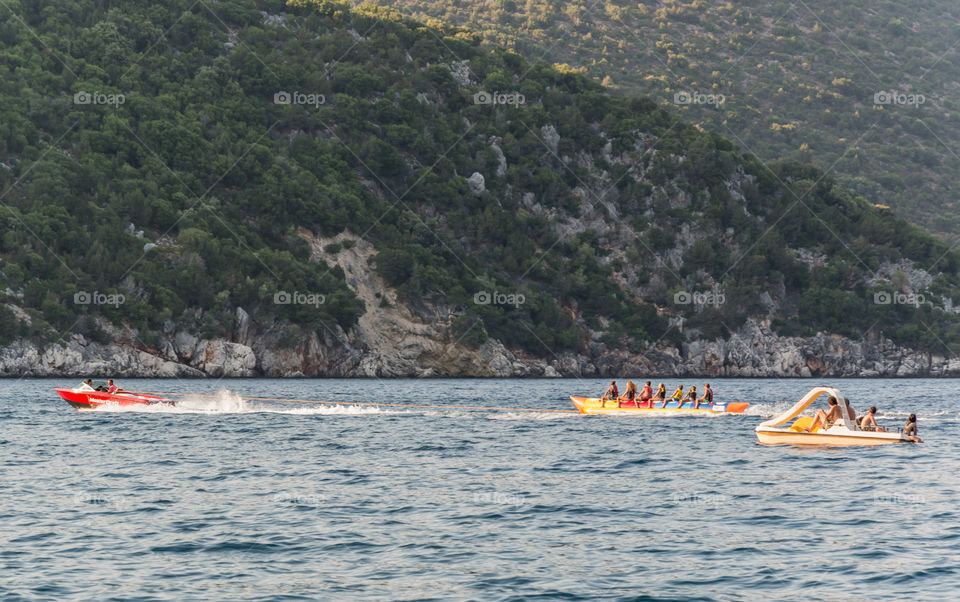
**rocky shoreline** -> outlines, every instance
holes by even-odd
[[[328,240],[301,233],[314,249],[314,261],[326,261],[343,269],[348,286],[364,301],[367,310],[347,333],[337,325],[304,335],[294,346],[284,343],[283,324],[259,324],[242,308],[236,307],[235,323],[229,338],[204,340],[188,332],[173,330],[172,323],[158,344],[144,344],[134,332],[120,330],[104,322],[101,326],[114,342],[105,344],[88,341],[76,334],[65,342],[45,345],[22,339],[0,349],[0,377],[375,377],[379,378],[482,377],[752,377],[763,378],[960,376],[960,360],[904,348],[877,334],[871,340],[857,341],[830,333],[806,337],[782,337],[771,330],[769,319],[750,319],[726,340],[695,340],[679,346],[661,343],[640,354],[610,350],[602,343],[593,340],[585,353],[558,353],[535,357],[509,349],[492,338],[475,349],[451,340],[448,327],[457,314],[451,308],[428,303],[406,304],[369,266],[376,249],[362,238],[337,253],[335,260],[320,251],[329,244],[350,237],[349,232]],[[195,318],[202,324],[203,317],[199,310]]]
[[[602,345],[593,346],[591,355],[567,353],[539,358],[520,356],[493,339],[476,349],[446,343],[425,333],[409,333],[395,341],[389,337],[378,339],[379,346],[371,346],[359,329],[335,332],[323,338],[314,333],[292,350],[279,347],[275,334],[248,335],[244,341],[202,340],[184,332],[168,337],[157,350],[125,342],[100,345],[76,336],[68,342],[43,346],[22,339],[0,350],[0,376],[5,377],[393,377],[640,377],[648,376],[793,378],[826,377],[915,377],[960,376],[960,360],[907,350],[884,338],[872,343],[854,341],[837,335],[818,335],[811,337],[781,337],[771,332],[766,325],[751,321],[726,341],[697,341],[677,346],[658,346],[641,355],[605,350]]]

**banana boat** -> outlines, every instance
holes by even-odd
[[[708,403],[700,403],[698,409],[693,401],[680,404],[668,399],[666,403],[660,401],[642,402],[618,402],[614,400],[607,400],[605,405],[601,398],[594,398],[571,396],[571,400],[579,412],[586,414],[650,413],[661,414],[707,414],[742,413],[750,403],[738,402],[722,403],[718,402]]]

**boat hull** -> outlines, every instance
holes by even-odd
[[[693,402],[684,403],[682,408],[675,402],[668,402],[664,408],[662,402],[654,402],[652,408],[643,401],[638,406],[632,402],[627,402],[623,404],[613,401],[607,401],[605,408],[599,398],[593,398],[570,396],[571,400],[579,412],[586,414],[620,414],[624,413],[676,415],[687,414],[709,414],[742,413],[749,404],[744,402],[734,402],[723,404],[700,404],[700,408],[695,408]]]
[[[92,409],[104,405],[129,406],[162,404],[167,405],[173,405],[173,402],[162,397],[141,394],[127,393],[111,394],[103,392],[87,391],[79,391],[71,389],[62,389],[54,388],[55,392],[66,402],[77,409]]]
[[[897,432],[888,433],[865,431],[848,431],[844,433],[819,432],[809,433],[777,429],[756,431],[759,444],[773,445],[832,446],[865,446],[909,442],[911,441]]]

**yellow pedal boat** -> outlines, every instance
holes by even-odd
[[[639,408],[636,402],[626,402],[620,403],[608,399],[604,405],[601,398],[594,398],[571,396],[571,400],[579,412],[586,414],[648,413],[677,414],[707,414],[742,413],[750,403],[740,402],[723,403],[715,402],[710,404],[702,403],[698,409],[693,402],[686,402],[680,408],[676,401],[668,400],[666,404],[660,401],[652,402],[652,406],[647,402],[639,402]]]
[[[755,429],[759,444],[782,444],[832,446],[851,446],[874,445],[911,441],[899,431],[883,431],[861,430],[857,425],[847,399],[836,389],[825,387],[816,387],[810,391],[790,409],[782,414],[758,425]],[[823,394],[837,398],[844,416],[828,428],[818,427],[811,432],[806,431],[814,421],[814,416],[801,416],[799,415]],[[789,427],[780,426],[796,418]]]

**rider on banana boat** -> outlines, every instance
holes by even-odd
[[[652,407],[652,403],[651,400],[653,396],[653,391],[651,385],[651,381],[646,381],[644,386],[639,395],[638,408],[640,402],[645,403],[648,407]]]
[[[713,392],[709,383],[707,383],[703,386],[705,387],[704,392],[702,397],[695,401],[695,409],[699,409],[701,403],[712,404],[713,402]]]
[[[666,389],[664,383],[659,383],[656,393],[653,398],[653,402],[661,401],[665,403],[666,393]]]
[[[608,399],[616,401],[619,397],[619,394],[617,386],[616,381],[612,380],[608,388],[601,399],[602,403],[601,407],[605,407],[605,404]]]
[[[679,385],[670,398],[671,401],[677,401],[678,405],[682,403],[683,395],[683,385]],[[666,407],[666,401],[663,406]]]
[[[619,408],[623,402],[632,402],[636,401],[637,391],[636,384],[631,381],[628,381],[624,394],[617,399]]]
[[[690,389],[684,397],[677,408],[682,407],[682,404],[686,402],[693,402],[697,407],[697,398],[696,385],[690,387]]]

